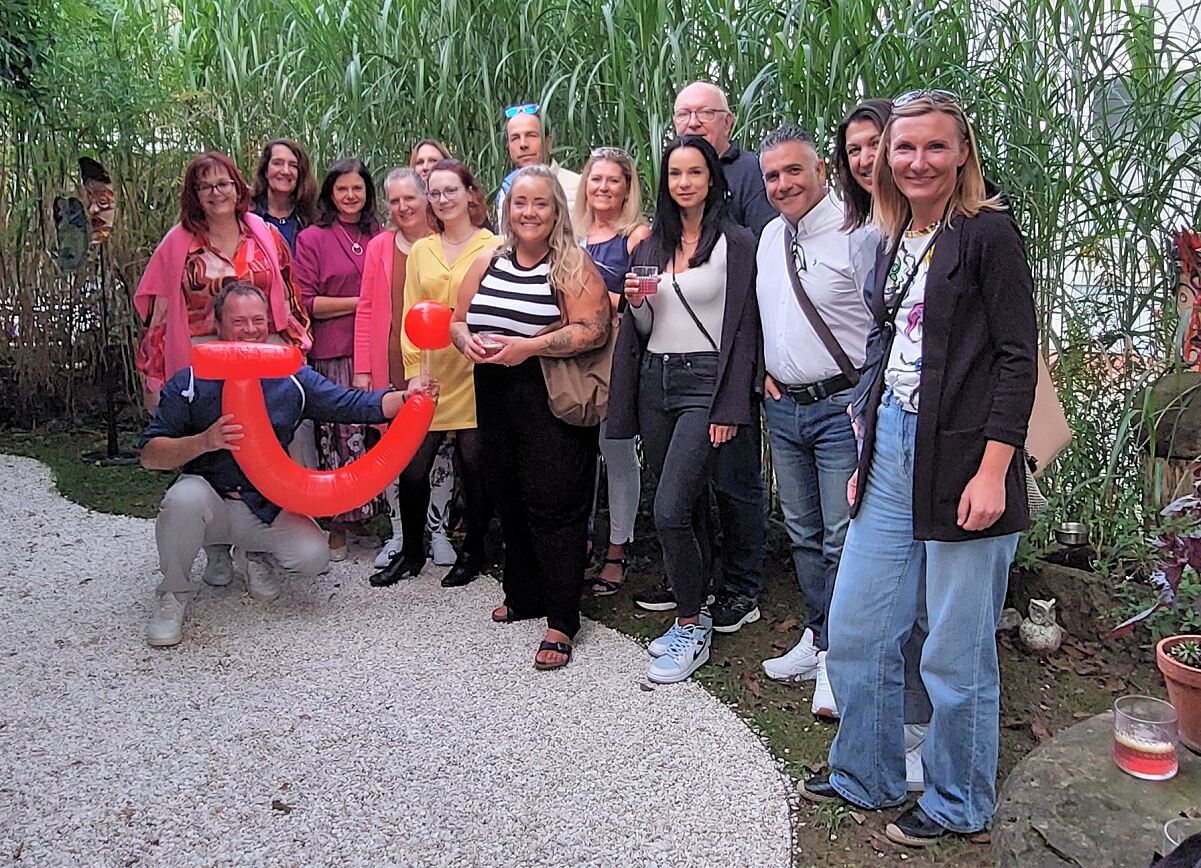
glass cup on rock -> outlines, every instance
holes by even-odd
[[[502,333],[495,330],[483,330],[478,333],[479,342],[483,345],[486,356],[492,356],[499,352],[504,346],[503,342],[497,340],[497,336]]]
[[[1178,768],[1178,719],[1176,711],[1168,702],[1147,696],[1128,695],[1116,699],[1114,707],[1114,759],[1119,768],[1132,776],[1146,780],[1166,780],[1176,776]]]
[[[632,271],[638,279],[638,293],[643,297],[656,295],[658,290],[658,281],[659,269],[655,266],[633,266]]]
[[[1165,857],[1172,853],[1182,842],[1193,835],[1201,833],[1201,818],[1177,817],[1165,823],[1163,831],[1163,841],[1160,854]]]

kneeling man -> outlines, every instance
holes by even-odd
[[[155,531],[163,579],[157,588],[158,602],[147,628],[147,642],[153,646],[170,646],[180,643],[186,606],[196,589],[190,573],[201,545],[235,546],[261,561],[266,560],[286,573],[312,576],[328,567],[328,539],[312,518],[288,512],[266,500],[250,483],[230,453],[239,450],[243,427],[222,413],[222,381],[195,378],[191,368],[184,368],[164,385],[155,415],[140,440],[142,466],[154,470],[183,470],[164,496]],[[393,391],[366,392],[341,387],[304,365],[292,377],[261,380],[268,415],[281,445],[287,447],[302,419],[348,423],[380,424],[397,415],[408,393]],[[267,300],[258,287],[235,281],[222,288],[213,303],[218,337],[225,341],[266,342],[270,330]],[[279,588],[270,571],[247,570],[247,589],[251,597],[267,603],[279,596]]]

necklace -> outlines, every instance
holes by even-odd
[[[351,250],[355,256],[362,256],[364,251],[360,242],[361,240],[361,235],[359,236],[359,240],[352,239],[340,221],[336,221],[339,228],[349,244],[351,245]]]

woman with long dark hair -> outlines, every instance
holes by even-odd
[[[725,217],[726,182],[717,154],[706,140],[696,135],[673,139],[664,150],[655,218],[650,235],[634,252],[630,265],[656,267],[660,273],[658,290],[645,295],[646,284],[630,273],[624,287],[629,306],[623,318],[613,369],[608,425],[612,439],[641,435],[648,466],[658,478],[654,501],[655,522],[663,552],[665,573],[678,606],[678,618],[666,634],[651,643],[650,680],[665,684],[686,679],[708,659],[713,622],[703,612],[709,567],[706,492],[719,449],[736,435],[739,426],[751,424],[757,384],[762,381],[759,314],[754,292],[756,242],[750,232]]]
[[[357,158],[344,158],[331,165],[320,187],[315,224],[299,233],[296,246],[296,279],[313,320],[313,346],[308,360],[318,373],[339,385],[351,387],[354,374],[354,329],[369,241],[381,230],[376,217],[374,184],[368,169]],[[337,470],[366,453],[365,426],[319,422],[314,426],[318,467],[323,470]],[[381,509],[381,499],[376,497],[363,506],[331,518],[330,560],[343,560],[347,555],[347,531],[357,531]]]
[[[300,144],[290,139],[280,138],[269,141],[262,150],[256,170],[252,194],[253,210],[260,217],[277,228],[294,253],[297,234],[313,222],[317,192],[316,184],[307,152]]]
[[[874,316],[859,421],[863,439],[858,470],[848,487],[852,516],[837,577],[830,617],[829,677],[843,715],[829,758],[830,772],[806,780],[801,794],[813,801],[840,799],[870,810],[899,805],[906,799],[903,649],[924,603],[929,626],[919,670],[933,708],[923,756],[925,790],[918,802],[886,827],[887,837],[903,845],[924,846],[948,834],[973,834],[985,828],[995,810],[1000,688],[995,633],[1020,532],[1029,526],[1023,448],[1035,390],[1037,342],[1032,280],[1021,235],[1002,201],[986,192],[975,135],[954,94],[920,89],[897,98],[882,135],[873,173],[874,219],[885,239],[869,306]]]

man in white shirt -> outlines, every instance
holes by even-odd
[[[574,213],[576,199],[580,183],[580,175],[564,168],[551,158],[552,138],[549,128],[540,114],[540,106],[535,103],[526,103],[507,107],[504,113],[507,120],[505,130],[507,148],[514,167],[502,182],[495,201],[499,226],[500,216],[504,201],[516,173],[523,167],[543,163],[548,164],[564,191],[570,211]]]
[[[825,671],[826,621],[849,516],[846,486],[857,465],[856,440],[847,411],[865,354],[871,318],[864,301],[865,263],[873,260],[862,248],[876,243],[871,235],[843,231],[843,207],[828,191],[824,164],[817,154],[811,135],[791,123],[767,135],[761,149],[760,162],[769,201],[781,214],[764,228],[758,247],[756,291],[763,328],[765,366],[765,412],[780,500],[792,548],[794,565],[806,607],[806,629],[799,644],[784,656],[764,661],[764,669],[773,679],[817,680],[812,707],[814,714],[837,718],[837,710]],[[788,261],[791,257],[799,285],[814,309],[807,315],[790,275]],[[814,312],[828,330],[824,340]]]

